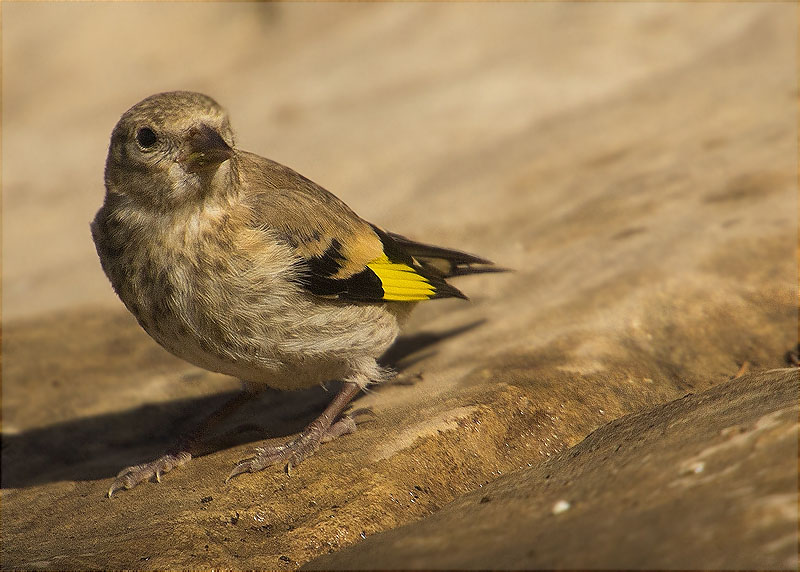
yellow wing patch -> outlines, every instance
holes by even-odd
[[[436,287],[409,265],[391,262],[385,254],[366,265],[380,278],[384,292],[383,299],[389,301],[419,301],[431,299],[436,293]]]

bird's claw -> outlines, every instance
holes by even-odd
[[[293,468],[315,453],[322,443],[329,442],[340,436],[355,432],[357,423],[349,416],[344,416],[325,430],[313,423],[296,438],[282,445],[259,447],[255,449],[253,456],[239,462],[233,469],[226,479],[226,483],[234,477],[247,472],[251,473],[259,471],[278,463],[285,463],[286,472],[291,476]]]
[[[191,459],[191,454],[185,451],[182,451],[174,455],[170,454],[165,455],[151,462],[127,467],[119,472],[107,493],[108,498],[112,497],[114,493],[120,490],[128,490],[143,482],[155,477],[157,482],[161,482],[161,476],[176,467],[183,465]]]

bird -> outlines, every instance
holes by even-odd
[[[111,483],[107,496],[160,476],[191,459],[206,429],[263,389],[298,390],[338,379],[343,384],[325,410],[300,433],[280,446],[261,446],[234,467],[227,478],[282,463],[288,472],[320,448],[320,444],[355,430],[355,421],[343,412],[362,389],[390,378],[393,371],[379,364],[378,358],[391,346],[413,307],[419,302],[443,298],[468,298],[446,280],[455,276],[501,270],[490,261],[461,251],[418,242],[368,223],[330,192],[283,164],[237,148],[227,111],[210,96],[190,91],[172,91],[149,96],[124,113],[112,131],[104,174],[105,198],[90,227],[102,267],[117,295],[147,333],[169,352],[201,368],[240,378],[244,390],[156,460],[124,468]]]

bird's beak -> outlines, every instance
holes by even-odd
[[[178,158],[186,171],[192,173],[214,169],[233,155],[233,150],[215,130],[203,123],[198,126],[192,127],[188,132]]]

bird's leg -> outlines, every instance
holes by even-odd
[[[319,447],[321,443],[330,441],[342,435],[354,432],[356,428],[354,420],[349,416],[344,416],[337,420],[336,419],[360,390],[360,386],[353,382],[345,382],[333,400],[318,418],[309,424],[297,437],[282,445],[260,447],[256,449],[253,457],[243,460],[236,465],[226,480],[245,472],[256,472],[276,463],[286,462],[287,472],[291,473],[292,468],[314,453]]]
[[[204,419],[200,425],[191,432],[183,436],[161,457],[151,462],[127,467],[119,472],[107,493],[109,498],[118,490],[129,489],[154,477],[159,483],[162,474],[186,463],[196,454],[208,431],[235,411],[254,396],[253,392],[244,390],[233,397],[214,412]]]

